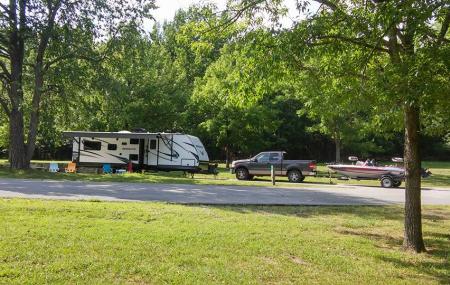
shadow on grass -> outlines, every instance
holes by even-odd
[[[329,216],[331,220],[336,216],[348,215],[348,220],[352,222],[352,216],[360,218],[368,221],[372,220],[383,221],[394,221],[399,227],[393,235],[391,231],[374,232],[373,230],[379,230],[374,226],[370,226],[357,224],[356,228],[349,228],[345,224],[337,225],[335,231],[339,234],[351,236],[355,236],[374,241],[374,246],[382,250],[387,248],[402,252],[403,236],[402,237],[403,209],[401,206],[295,206],[224,206],[210,206],[206,206],[208,207],[227,211],[231,211],[244,214],[256,212],[257,213],[290,216],[304,218],[324,217]],[[424,274],[435,277],[440,284],[449,284],[450,278],[450,234],[428,230],[424,232],[425,242],[428,252],[423,254],[433,257],[432,260],[428,258],[407,258],[409,254],[407,253],[400,255],[382,254],[375,256],[384,262],[392,263],[395,267],[403,268],[417,272],[417,274]],[[425,210],[423,214],[423,223],[450,220],[450,212],[444,208],[436,208],[429,210]]]
[[[422,260],[418,261],[413,259],[411,260],[400,257],[388,256],[379,256],[379,259],[384,262],[388,262],[392,264],[396,267],[414,271],[421,275],[425,274],[434,277],[441,284],[449,284],[450,280],[450,261],[449,257],[450,247],[450,239],[441,239],[437,233],[425,233],[425,244],[427,248],[427,253],[421,253],[434,257],[433,260]],[[403,241],[397,241],[401,244]]]
[[[403,221],[403,208],[398,206],[362,206],[358,205],[346,206],[314,206],[310,205],[290,206],[251,205],[247,206],[231,205],[186,205],[189,207],[207,207],[226,211],[230,211],[242,214],[250,213],[254,213],[289,216],[305,218],[317,216],[339,216],[343,214],[356,216],[365,218],[366,219],[378,219],[399,221]]]
[[[435,186],[450,186],[450,176],[446,175],[437,174],[433,174],[429,177],[425,179],[427,180],[422,181],[425,182],[427,184]]]

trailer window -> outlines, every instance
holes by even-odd
[[[151,140],[150,141],[150,149],[156,149],[157,145],[156,142],[157,141],[153,139]]]
[[[138,154],[130,154],[129,156],[129,160],[133,161],[137,161],[138,159]]]
[[[130,144],[139,144],[139,139],[135,139],[131,138],[130,140]]]
[[[84,149],[85,150],[93,150],[97,151],[101,150],[101,142],[95,141],[91,141],[85,140],[83,141]]]
[[[108,144],[108,150],[117,150],[117,144]]]

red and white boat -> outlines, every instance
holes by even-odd
[[[349,157],[349,161],[356,161],[354,165],[336,164],[328,165],[329,169],[345,177],[359,180],[368,179],[374,179],[382,181],[380,186],[389,188],[392,187],[399,187],[404,179],[405,171],[403,167],[398,165],[404,161],[400,158],[392,158],[393,162],[397,163],[396,165],[382,166],[377,166],[374,162],[369,160],[365,162],[359,161],[357,157]]]

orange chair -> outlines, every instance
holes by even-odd
[[[72,162],[70,162],[69,164],[68,162],[68,166],[65,168],[65,172],[68,173],[76,173],[76,163]]]

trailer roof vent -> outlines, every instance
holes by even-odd
[[[140,133],[145,133],[148,131],[144,128],[135,128],[131,130],[133,131],[131,132]]]

